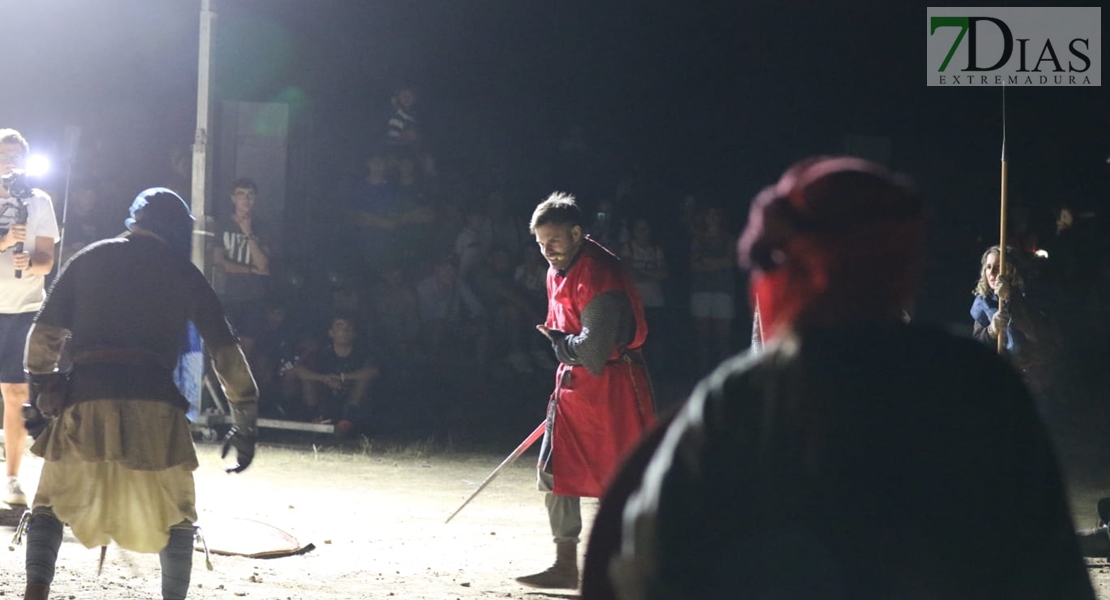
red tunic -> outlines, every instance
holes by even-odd
[[[582,333],[581,316],[584,309],[597,294],[622,289],[629,298],[636,325],[635,337],[626,347],[613,349],[600,376],[594,376],[583,366],[560,364],[556,374],[556,386],[549,403],[544,445],[550,448],[550,463],[547,468],[554,476],[554,492],[560,495],[582,497],[600,497],[624,454],[634,446],[642,434],[655,420],[651,386],[638,351],[646,339],[647,327],[641,302],[631,277],[617,257],[588,237],[564,277],[552,268],[547,274],[548,306],[547,327],[573,335]]]

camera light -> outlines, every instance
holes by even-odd
[[[45,155],[30,155],[26,161],[26,172],[28,176],[35,177],[40,177],[46,174],[50,168],[50,161]]]

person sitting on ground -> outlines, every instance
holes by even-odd
[[[358,329],[356,319],[347,315],[336,315],[331,321],[327,333],[330,341],[306,356],[285,373],[285,377],[299,382],[303,397],[303,416],[309,420],[320,422],[332,422],[338,425],[347,420],[346,428],[365,426],[372,408],[371,382],[379,375],[378,363],[365,344],[358,339]]]
[[[463,375],[455,372],[466,359],[471,359],[479,369],[485,371],[489,333],[486,321],[487,311],[471,288],[459,275],[458,258],[453,254],[448,254],[437,260],[430,275],[419,282],[416,288],[425,351],[430,359],[432,368],[441,374]]]
[[[260,408],[266,416],[281,418],[285,416],[285,408],[280,401],[281,395],[280,376],[297,361],[302,352],[302,345],[306,337],[298,326],[290,317],[290,311],[283,299],[272,297],[265,300],[264,321],[256,337],[256,348],[252,369],[263,401]]]
[[[420,340],[421,323],[417,296],[413,287],[406,279],[406,274],[401,267],[394,265],[385,271],[383,279],[374,290],[372,303],[375,333],[380,345],[385,351],[383,358],[394,375],[407,376],[421,363]]]
[[[512,257],[507,248],[496,246],[490,251],[489,260],[481,264],[472,272],[470,280],[474,290],[483,306],[488,307],[493,321],[500,326],[491,329],[491,351],[504,352],[505,361],[519,373],[528,374],[533,372],[533,364],[526,351],[533,350],[540,351],[543,346],[550,347],[537,336],[529,335],[530,324],[543,317],[543,309],[530,302],[529,292],[515,280]]]

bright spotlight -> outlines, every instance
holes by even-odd
[[[30,155],[26,161],[26,172],[28,176],[35,177],[40,177],[46,174],[50,168],[50,161],[45,155]]]
[[[1038,249],[1034,254],[1038,257],[1045,259],[1046,259],[1050,256],[1049,255],[1047,251],[1043,249]]]

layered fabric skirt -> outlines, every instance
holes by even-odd
[[[189,425],[184,412],[170,403],[156,400],[91,400],[67,407],[59,418],[54,420],[32,446],[31,451],[45,461],[33,503],[34,507],[51,507],[58,519],[69,525],[75,537],[88,548],[106,545],[111,541],[128,550],[145,553],[158,553],[168,544],[170,527],[184,520],[195,522],[197,518],[193,474],[198,465]]]

